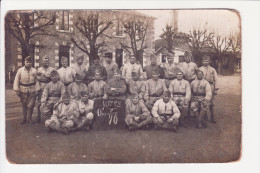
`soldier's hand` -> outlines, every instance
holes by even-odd
[[[41,73],[37,71],[36,73],[39,77],[41,74]]]
[[[158,118],[159,123],[162,124],[163,124],[163,120],[160,118]]]
[[[20,90],[17,90],[15,91],[18,97],[22,96],[21,95],[21,94]]]
[[[171,118],[170,118],[166,121],[169,123],[170,123],[174,120]]]
[[[139,117],[138,116],[134,116],[134,120],[137,121],[139,121]]]

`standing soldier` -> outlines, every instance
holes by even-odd
[[[162,64],[163,71],[164,69],[165,81],[166,87],[168,88],[171,81],[175,79],[176,79],[176,73],[179,69],[178,64],[177,64],[173,62],[174,52],[173,54],[169,53],[165,56],[167,56],[167,61],[169,61]]]
[[[36,97],[40,89],[39,84],[37,78],[37,73],[36,69],[32,68],[32,58],[29,56],[24,59],[25,66],[18,69],[14,82],[13,88],[16,93],[20,98],[22,104],[23,112],[23,122],[22,120],[21,124],[29,123],[32,124],[32,118],[33,110],[35,105]]]
[[[128,126],[129,126],[129,130],[134,130],[139,129],[147,125],[152,122],[152,118],[150,113],[142,101],[139,100],[138,93],[132,93],[130,101],[126,103],[126,117],[125,121]]]
[[[64,87],[66,87],[70,86],[68,85],[74,82],[74,80],[76,72],[74,69],[68,66],[68,58],[63,56],[62,58],[61,56],[61,60],[62,66],[57,72],[58,72],[60,81],[66,86]]]
[[[180,63],[180,68],[183,72],[184,74],[184,78],[191,83],[196,77],[196,74],[195,73],[198,68],[196,64],[195,63],[191,61],[191,55],[187,50],[184,54],[185,58],[185,62]]]
[[[197,118],[197,126],[198,128],[202,128],[202,124],[205,128],[207,126],[206,122],[203,119],[206,114],[208,109],[208,105],[211,99],[212,95],[210,84],[204,79],[203,78],[204,73],[200,70],[197,70],[197,79],[193,80],[191,84],[192,97],[191,102],[191,108],[190,108],[194,113]]]
[[[173,99],[173,100],[178,107],[181,112],[180,120],[179,124],[185,127],[184,121],[184,117],[188,116],[187,115],[188,110],[189,106],[189,102],[191,97],[191,91],[189,82],[183,79],[183,73],[184,72],[180,71],[178,72],[177,73],[177,79],[173,80],[170,84],[169,86],[169,90]]]
[[[124,99],[125,101],[126,97],[126,84],[125,80],[121,78],[121,75],[119,70],[116,70],[114,73],[114,77],[108,81],[107,85],[106,86],[106,91],[108,95],[109,99]]]
[[[203,66],[199,68],[203,73],[204,75],[204,79],[208,81],[210,84],[212,93],[212,97],[210,101],[210,106],[209,106],[211,114],[211,121],[212,123],[216,123],[214,116],[214,97],[217,93],[218,88],[217,87],[217,74],[216,70],[212,67],[210,65],[210,57],[206,55],[205,54],[202,59]]]
[[[75,82],[71,83],[68,87],[68,92],[70,96],[71,99],[76,100],[76,101],[80,99],[80,92],[84,91],[88,91],[88,87],[83,83],[83,79],[81,75],[77,73],[75,76]]]
[[[43,66],[38,69],[37,72],[37,80],[39,81],[40,89],[38,96],[38,118],[37,122],[41,122],[41,113],[40,109],[41,105],[41,99],[43,91],[47,83],[49,83],[51,80],[51,74],[54,69],[55,71],[55,69],[49,66],[49,57],[45,56],[43,59]]]
[[[130,62],[124,65],[122,72],[122,76],[126,81],[128,83],[132,76],[132,72],[134,72],[138,73],[141,79],[143,79],[143,72],[142,67],[138,62],[137,64],[135,56],[131,55],[129,61],[130,59]]]
[[[150,57],[150,62],[151,64],[144,67],[144,69],[143,69],[146,74],[146,76],[147,80],[152,78],[152,71],[159,71],[160,76],[159,77],[160,79],[164,79],[164,72],[162,68],[161,69],[160,65],[157,65],[157,58],[155,54],[151,54]]]
[[[146,105],[149,110],[151,110],[155,102],[159,99],[160,99],[163,94],[167,89],[163,80],[161,79],[159,79],[159,72],[156,70],[152,72],[152,78],[146,81],[146,90],[144,98],[146,101]]]
[[[95,73],[98,69],[100,71],[101,79],[102,81],[106,81],[107,79],[107,72],[105,68],[105,67],[100,64],[100,59],[98,55],[96,57],[95,55],[93,62],[94,60],[94,64],[93,65],[89,67],[89,69],[87,73],[87,76],[88,84],[95,80]]]
[[[129,91],[130,96],[133,93],[138,93],[139,98],[142,102],[143,101],[145,92],[145,82],[140,80],[139,78],[139,74],[135,72],[132,72],[132,80],[131,78],[128,85]]]
[[[45,87],[42,94],[41,101],[41,108],[40,106],[41,115],[45,118],[43,119],[48,119],[52,115],[54,106],[59,103],[62,95],[66,91],[63,83],[59,81],[59,75],[57,71],[55,70],[54,69],[51,73],[51,82],[48,83]]]
[[[90,99],[96,100],[99,99],[107,99],[108,96],[107,95],[105,87],[107,83],[105,81],[101,80],[101,73],[98,69],[95,73],[95,74],[94,78],[96,79],[89,84],[88,85],[88,90],[90,95]]]
[[[87,67],[83,64],[84,60],[84,55],[80,55],[76,56],[76,63],[71,66],[76,72],[77,74],[81,75],[83,80],[86,78],[87,71]]]
[[[161,128],[165,129],[172,130],[175,132],[176,132],[179,121],[178,120],[180,116],[180,114],[179,110],[177,106],[171,99],[171,95],[169,91],[165,91],[163,94],[163,98],[160,99],[156,101],[153,107],[151,112],[153,116],[153,123],[155,124],[155,128]]]
[[[112,78],[113,78],[115,70],[119,69],[118,68],[118,67],[117,63],[112,61],[112,53],[109,53],[105,54],[105,60],[103,64],[104,68],[105,67],[107,74],[107,80],[111,79]]]

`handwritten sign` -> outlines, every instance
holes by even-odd
[[[95,119],[94,117],[93,129],[97,130],[116,129],[124,129],[126,128],[125,119],[125,101],[121,99],[106,99],[108,100],[98,99],[100,100],[95,100],[94,105],[94,109],[93,111]]]

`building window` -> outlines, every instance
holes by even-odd
[[[63,11],[61,12],[60,21],[59,30],[64,30],[69,31],[69,11]]]
[[[123,27],[122,23],[118,18],[117,22],[116,31],[116,36],[123,36],[124,27]]]

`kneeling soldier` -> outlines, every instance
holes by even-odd
[[[83,129],[85,126],[86,130],[89,130],[89,126],[90,126],[93,120],[94,116],[92,112],[94,108],[94,101],[89,99],[89,95],[87,91],[82,91],[80,94],[81,98],[78,102],[79,111],[79,115],[74,117],[73,121],[76,126],[76,127],[70,129],[69,131],[75,131]]]
[[[73,119],[79,116],[79,112],[77,103],[75,101],[71,100],[69,95],[66,91],[62,96],[62,103],[59,104],[55,110],[54,108],[53,114],[50,119],[46,120],[45,123],[45,127],[50,128],[48,129],[52,130],[66,134],[70,133],[69,132],[69,129],[73,127],[74,125]]]
[[[183,79],[183,73],[182,71],[178,71],[177,74],[177,79],[174,80],[170,83],[169,88],[170,93],[171,91],[172,98],[176,105],[177,105],[181,112],[180,121],[180,126],[181,124],[185,128],[184,119],[185,116],[186,118],[189,105],[189,103],[191,96],[191,91],[189,82]]]
[[[175,132],[176,132],[177,128],[176,128],[179,122],[178,119],[180,117],[180,113],[178,108],[176,104],[171,100],[170,95],[171,95],[169,91],[165,91],[163,94],[163,98],[160,99],[156,101],[151,111],[153,116],[153,123],[155,124],[155,128],[161,128],[165,129],[172,130]]]
[[[192,97],[191,102],[191,108],[190,108],[194,113],[197,118],[197,126],[198,128],[202,128],[202,124],[203,124],[205,128],[207,125],[205,121],[203,120],[204,116],[206,116],[209,104],[212,96],[211,87],[209,83],[204,79],[203,78],[204,75],[202,71],[201,70],[197,70],[197,79],[193,80],[191,84]]]
[[[45,120],[50,118],[50,117],[53,113],[53,111],[54,105],[58,103],[58,102],[62,100],[60,99],[63,93],[65,93],[65,87],[63,83],[59,81],[59,75],[57,71],[55,70],[51,72],[51,79],[52,81],[47,84],[44,89],[42,94],[41,101],[41,106],[40,108],[41,114]]]
[[[134,130],[139,129],[147,125],[152,122],[152,118],[149,111],[148,110],[142,101],[139,100],[138,93],[132,93],[131,98],[126,104],[126,117],[125,121],[128,126],[129,126],[129,130]]]

